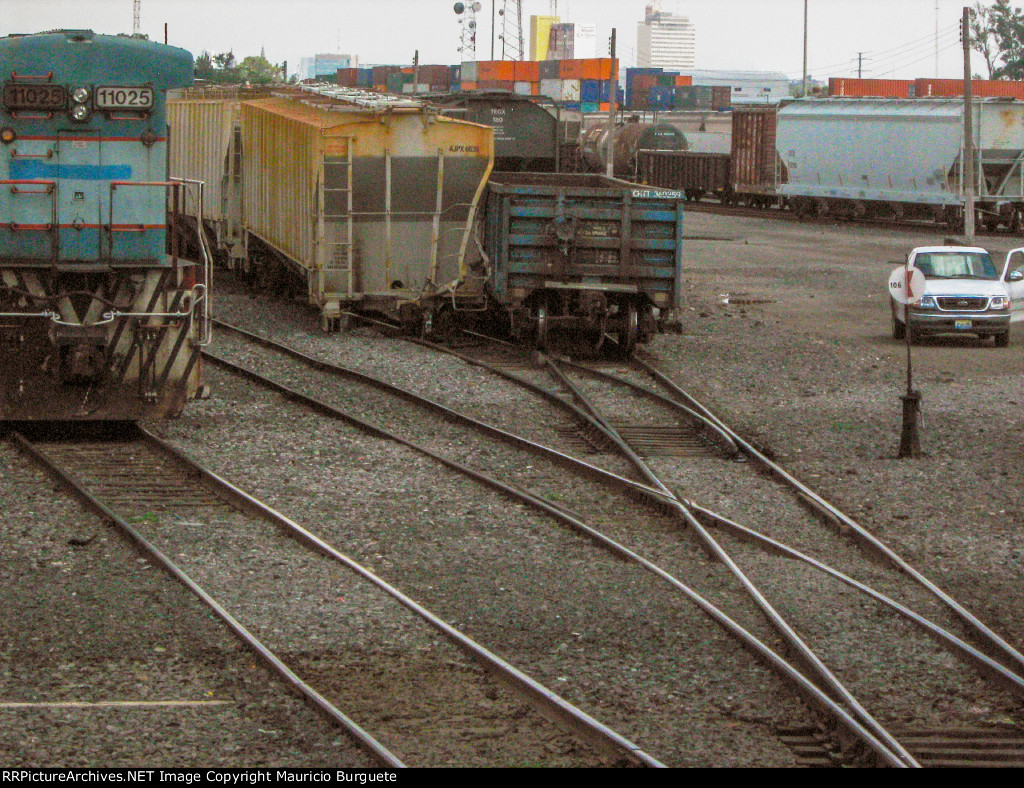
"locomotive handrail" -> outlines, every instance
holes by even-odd
[[[15,81],[19,80],[30,81],[38,81],[43,80],[50,82],[53,80],[54,72],[50,71],[43,75],[20,75],[15,71],[11,71],[11,79]]]
[[[59,317],[59,314],[54,312],[51,310],[46,310],[40,313],[22,313],[18,312],[0,313],[0,318],[51,318]]]
[[[127,312],[116,309],[112,309],[103,313],[100,320],[91,323],[70,321],[64,320],[59,312],[52,310],[45,310],[41,312],[20,312],[0,313],[0,318],[49,318],[53,323],[64,326],[76,328],[84,328],[105,325],[121,318],[137,318],[148,319],[152,318],[185,319],[193,317],[199,305],[205,305],[207,297],[207,287],[203,284],[196,284],[190,290],[191,302],[187,311],[165,312]]]
[[[35,194],[51,193],[56,189],[56,181],[24,179],[5,179],[0,181],[0,185],[11,185],[11,193],[37,193]],[[21,192],[17,188],[18,185],[23,185],[27,186],[32,185],[47,186],[46,192],[30,191]]]
[[[51,199],[50,215],[50,224],[38,227],[40,231],[51,233],[51,252],[55,262],[58,254],[57,243],[57,233],[53,232],[58,223],[57,190],[56,181],[39,179],[1,179],[0,186],[8,186],[13,195],[49,195]],[[28,189],[19,189],[19,186],[33,186],[46,187],[42,190]],[[12,232],[19,229],[16,222],[11,221],[8,226]],[[26,229],[30,229],[30,225],[26,225]]]
[[[207,296],[207,286],[198,282],[189,291],[192,297],[191,302],[187,311],[169,312],[125,312],[115,309],[104,313],[102,322],[93,325],[109,322],[115,319],[124,317],[131,318],[159,318],[182,319],[192,317],[200,304],[205,304]]]
[[[144,226],[137,224],[123,223],[119,224],[114,222],[114,195],[119,187],[146,187],[153,188],[158,187],[173,191],[173,203],[176,209],[171,212],[171,222],[169,228],[165,224],[162,229],[170,229],[171,237],[171,259],[172,265],[176,266],[178,261],[176,229],[174,218],[176,214],[180,191],[184,188],[184,183],[171,180],[164,181],[110,181],[109,186],[110,191],[109,204],[109,223],[105,228],[108,233],[121,232],[137,232],[146,230]],[[113,250],[113,241],[111,237],[111,254]]]
[[[171,177],[169,181],[185,187],[186,199],[191,186],[197,187],[197,207],[196,216],[197,232],[203,257],[203,292],[202,297],[203,309],[200,319],[200,330],[196,341],[201,348],[209,345],[212,339],[212,316],[208,289],[212,282],[212,256],[206,234],[204,222],[204,203],[205,181],[186,178]]]
[[[51,159],[54,153],[52,148],[48,148],[45,154],[34,154],[20,153],[15,149],[11,149],[10,156],[11,159]]]

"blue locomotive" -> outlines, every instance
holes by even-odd
[[[209,333],[207,268],[178,257],[183,223],[176,219],[201,186],[167,179],[166,91],[193,83],[193,60],[187,51],[133,37],[100,35],[82,29],[0,38],[0,420],[115,420],[176,415],[199,389],[199,355]]]

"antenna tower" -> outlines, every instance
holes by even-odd
[[[141,0],[133,0],[133,25],[132,32],[133,36],[139,36],[141,32]]]
[[[504,0],[501,12],[502,18],[500,39],[502,43],[502,59],[521,60],[525,59],[525,49],[522,20],[522,7],[521,0]],[[555,4],[557,0],[552,0]]]
[[[482,9],[482,5],[479,1],[471,2],[455,2],[454,7],[455,13],[459,16],[460,28],[459,51],[462,55],[462,61],[476,61],[476,38],[477,28],[476,13]]]

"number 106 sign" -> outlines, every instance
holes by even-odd
[[[893,271],[889,280],[889,291],[892,298],[899,303],[904,304],[916,302],[924,295],[926,286],[926,279],[923,273],[917,268],[912,268],[908,270],[907,266],[901,266]]]

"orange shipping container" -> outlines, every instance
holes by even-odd
[[[582,60],[560,60],[559,77],[563,80],[583,80],[584,65],[586,61]]]
[[[515,61],[480,61],[477,65],[477,79],[479,82],[488,81],[500,81],[515,82]]]
[[[998,80],[972,80],[972,94],[977,97],[1009,97],[1024,100],[1024,82],[1020,81]],[[915,80],[915,96],[919,98],[936,97],[957,97],[963,95],[964,80],[950,79],[928,79]]]
[[[539,62],[535,61],[516,61],[514,64],[514,80],[518,82],[524,82],[539,83]]]
[[[477,90],[479,87],[477,82],[469,81],[462,81],[461,84],[461,89],[464,91],[468,91]]]
[[[675,87],[685,87],[693,85],[693,77],[688,75],[676,75],[674,82]]]
[[[895,98],[907,98],[912,96],[913,81],[908,80],[860,79],[850,78],[829,78],[829,95],[835,97],[872,97]]]
[[[599,58],[580,61],[583,65],[581,79],[585,80],[604,81],[609,81],[617,77],[617,73],[613,77],[613,71],[617,72],[617,60],[615,61],[609,58]]]

